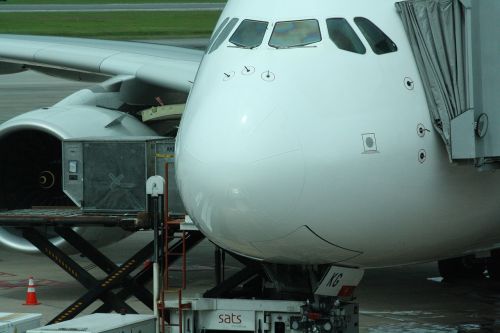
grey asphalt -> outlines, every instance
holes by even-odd
[[[486,279],[453,283],[442,282],[439,278],[435,263],[383,269],[368,270],[357,292],[358,300],[361,306],[361,320],[360,333],[398,333],[402,332],[417,333],[457,333],[500,332],[500,285]],[[51,319],[86,291],[82,286],[44,256],[37,256],[14,253],[0,249],[0,312],[19,312],[42,313],[44,323]],[[29,72],[14,75],[0,76],[0,122],[10,117],[38,107],[51,105],[63,97],[87,85],[83,83],[70,82]],[[200,246],[192,250],[188,256],[188,290],[190,295],[198,295],[213,285],[213,246],[208,242],[203,242]],[[102,249],[114,262],[121,263],[152,238],[151,232],[139,232],[126,239]],[[29,307],[21,305],[25,301],[27,278],[32,275],[38,284],[37,293],[41,306]],[[103,277],[103,273],[96,268],[85,258],[76,255],[71,257],[97,277]],[[149,310],[135,299],[130,299],[129,304],[141,313],[149,314]],[[236,263],[230,263],[226,277],[237,270]],[[84,312],[88,314],[100,304],[96,304]]]
[[[75,82],[62,80],[31,72],[23,72],[23,73],[7,75],[0,75],[0,123],[22,113],[44,107],[51,106],[65,97],[76,91],[88,86],[88,83]]]
[[[68,4],[18,5],[12,5],[4,3],[0,3],[0,12],[83,12],[108,12],[131,11],[219,11],[223,9],[225,5],[224,3],[155,3],[133,4]]]

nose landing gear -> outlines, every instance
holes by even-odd
[[[496,282],[500,282],[500,249],[491,251],[491,256],[487,258],[477,258],[474,256],[468,256],[442,260],[438,262],[438,266],[440,274],[446,282],[452,282],[460,280],[483,279],[489,277],[489,279]]]
[[[489,259],[486,265],[490,279],[491,279],[497,282],[500,282],[500,249],[499,251],[498,249],[491,252],[492,256]]]
[[[475,279],[484,278],[484,274],[486,267],[485,263],[481,260],[477,260],[474,256],[468,256],[464,257],[460,257],[438,261],[438,266],[440,274],[446,282],[450,282],[455,280],[468,279]]]
[[[190,317],[192,323],[213,323],[212,329],[220,331],[245,327],[248,331],[276,333],[359,333],[359,308],[353,296],[354,289],[359,284],[364,272],[358,269],[325,265],[321,266],[282,265],[257,262],[228,253],[247,267],[225,280],[218,280],[218,285],[204,294],[204,298],[190,300],[192,309],[182,320],[187,321]],[[197,305],[201,302],[215,305],[210,311]],[[176,322],[180,319],[172,312],[171,322]],[[223,267],[217,267],[215,271],[224,271]],[[210,318],[214,313],[218,314],[219,318]],[[201,332],[199,328],[194,328],[193,332]],[[257,327],[253,328],[252,323],[258,323]],[[225,261],[218,260],[218,266]],[[187,327],[188,321],[181,326]]]

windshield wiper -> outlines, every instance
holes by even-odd
[[[289,47],[282,46],[270,45],[269,46],[275,49],[288,49]]]
[[[233,43],[235,42],[230,42],[234,44],[235,45],[228,45],[228,47],[235,48],[249,49],[253,49],[257,47],[258,46],[249,46],[238,44]]]
[[[307,44],[303,45],[298,45],[284,46],[268,45],[271,47],[277,49],[284,49],[301,48],[310,48],[317,47],[317,45]]]

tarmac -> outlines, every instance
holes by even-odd
[[[0,3],[0,12],[12,13],[17,12],[117,12],[140,11],[221,11],[225,5],[224,3],[156,3],[134,4],[58,4],[48,4],[38,5],[34,4],[18,5],[12,5],[4,3]]]
[[[405,332],[423,332],[427,333],[442,332],[500,332],[500,285],[485,279],[452,283],[443,282],[439,277],[436,263],[402,267],[368,270],[357,292],[358,299],[361,309],[361,321],[360,332],[380,333]],[[61,269],[44,256],[37,256],[14,253],[0,249],[0,312],[23,312],[42,313],[44,323],[51,319],[85,292],[84,288]],[[66,81],[29,72],[12,75],[0,76],[0,122],[21,113],[37,108],[51,105],[66,96],[88,85],[84,83]],[[199,294],[213,286],[213,246],[208,242],[204,242],[188,254],[188,287],[191,294]],[[151,232],[139,232],[126,239],[102,249],[115,263],[121,263],[152,238]],[[30,307],[24,306],[28,276],[34,276],[37,287],[37,296],[42,305]],[[85,258],[76,255],[71,257],[97,277],[104,277],[103,273]],[[151,312],[137,300],[131,299],[128,303],[139,312],[147,314]],[[238,269],[238,263],[228,262],[227,277]],[[97,307],[98,303],[83,313],[89,313]]]

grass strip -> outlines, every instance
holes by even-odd
[[[73,12],[67,13],[0,13],[0,33],[21,34],[49,35],[79,37],[87,37],[109,39],[156,39],[178,37],[204,37],[210,34],[221,12],[205,11],[194,11],[192,12],[115,12],[77,13]]]

